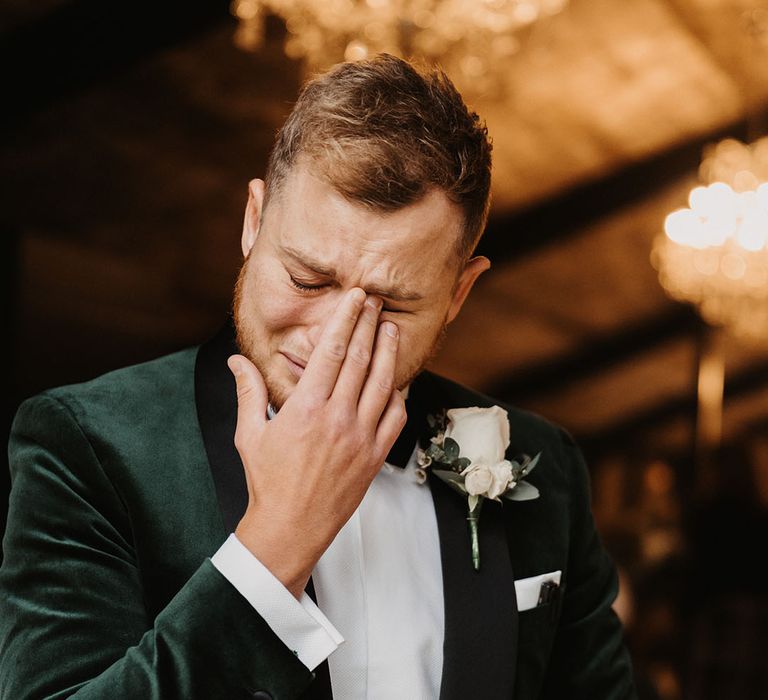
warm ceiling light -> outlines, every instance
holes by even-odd
[[[664,222],[665,235],[659,237],[654,245],[653,259],[661,284],[672,298],[695,304],[705,320],[714,325],[725,326],[739,336],[768,341],[768,137],[749,145],[728,138],[705,152],[700,171],[702,179],[711,184],[694,188],[689,195],[689,206],[671,213]]]
[[[234,0],[231,11],[240,21],[235,41],[242,49],[255,50],[263,42],[264,18],[269,12],[285,19],[288,35],[285,45],[287,55],[304,61],[309,72],[322,70],[342,60],[359,60],[380,52],[441,64],[450,75],[464,86],[482,90],[494,84],[500,66],[519,49],[518,33],[541,18],[560,13],[569,0]]]

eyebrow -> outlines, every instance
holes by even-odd
[[[303,252],[291,247],[281,246],[281,249],[290,257],[299,264],[307,268],[320,275],[336,280],[338,277],[334,269],[321,261],[312,258]],[[388,288],[375,285],[370,285],[364,290],[369,294],[379,296],[394,301],[405,302],[423,300],[423,295],[417,292],[409,290],[398,285]]]

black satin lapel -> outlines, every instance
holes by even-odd
[[[431,473],[429,479],[437,518],[442,562],[445,618],[444,653],[440,700],[463,700],[467,698],[481,698],[485,700],[508,699],[513,696],[515,673],[518,622],[514,580],[500,504],[493,502],[484,503],[479,524],[480,570],[475,571],[472,565],[467,519],[467,500]]]
[[[198,419],[226,533],[233,532],[244,513],[248,502],[246,481],[241,460],[233,442],[237,416],[236,384],[226,363],[229,356],[238,352],[233,325],[230,320],[219,333],[198,349],[195,368],[195,395]]]
[[[390,464],[402,468],[406,467],[423,430],[426,417],[419,401],[418,390],[418,376],[411,385],[409,396],[405,403],[407,414],[407,421],[396,441],[390,450],[385,461]]]
[[[480,569],[476,572],[472,566],[470,540],[467,522],[467,500],[428,470],[439,534],[443,578],[445,625],[443,652],[444,656],[440,700],[464,700],[469,697],[485,700],[508,699],[513,697],[517,653],[518,617],[513,574],[501,504],[489,501],[483,505],[479,525]],[[436,414],[441,410],[456,407],[429,375],[424,374],[419,387],[419,395],[427,404],[426,412]]]
[[[226,363],[229,356],[239,352],[235,339],[234,328],[230,320],[220,332],[198,350],[195,368],[195,394],[198,419],[226,533],[234,531],[247,506],[247,488],[242,463],[234,445],[237,414],[236,386],[232,375]],[[315,670],[316,678],[302,696],[302,700],[333,700],[328,663],[324,661]],[[316,600],[311,578],[306,589],[312,600]]]

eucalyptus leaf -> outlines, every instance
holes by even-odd
[[[524,465],[522,474],[526,476],[531,473],[538,463],[542,453],[540,452],[537,454]]]
[[[445,462],[450,463],[459,458],[460,449],[458,443],[453,439],[449,437],[444,439],[443,448],[445,455]]]
[[[426,449],[426,455],[432,458],[433,460],[442,462],[444,459],[444,453],[442,447],[439,445],[433,443]]]
[[[454,469],[460,472],[467,468],[471,463],[471,459],[464,457],[460,457],[454,461],[452,465]]]
[[[536,487],[529,483],[524,481],[519,481],[515,488],[508,492],[504,493],[502,497],[512,501],[522,501],[533,500],[539,497],[539,491]]]
[[[448,484],[452,488],[459,493],[463,495],[468,495],[463,483],[464,479],[453,471],[440,469],[432,469],[433,474]]]
[[[463,487],[464,478],[457,474],[451,470],[441,469],[432,469],[433,473],[445,481],[453,483],[457,483]]]

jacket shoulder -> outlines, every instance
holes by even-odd
[[[69,405],[86,405],[93,404],[105,408],[109,406],[116,410],[121,407],[126,408],[135,402],[144,403],[153,397],[162,397],[183,392],[186,385],[192,382],[198,347],[191,347],[168,355],[148,361],[114,370],[87,381],[58,387],[42,392],[42,395]]]
[[[11,433],[11,452],[17,452],[19,446],[31,440],[57,451],[80,440],[84,440],[92,454],[107,468],[120,464],[136,466],[170,458],[176,452],[196,454],[200,439],[196,413],[194,372],[197,348],[192,347],[154,360],[112,371],[89,381],[50,389],[26,400],[18,410]]]
[[[53,404],[68,412],[83,427],[91,426],[97,432],[101,426],[114,430],[115,425],[121,423],[127,428],[132,425],[146,429],[153,421],[162,418],[166,422],[172,413],[178,414],[184,406],[194,406],[194,369],[198,347],[191,347],[162,357],[111,371],[88,381],[52,388],[26,400],[19,409],[19,416],[32,408]]]

